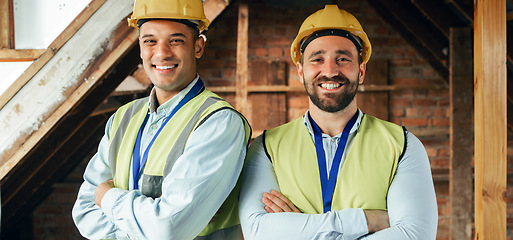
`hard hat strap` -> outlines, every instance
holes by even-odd
[[[307,45],[312,41],[317,38],[325,36],[331,36],[331,35],[344,37],[352,41],[356,47],[359,54],[360,53],[361,54],[363,49],[362,46],[361,42],[358,37],[354,35],[347,31],[339,29],[324,29],[326,30],[321,30],[312,34],[307,38],[300,44],[300,50],[301,54],[303,54],[305,50]]]

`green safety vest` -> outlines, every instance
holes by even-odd
[[[143,170],[142,183],[139,187],[141,192],[146,196],[157,198],[161,196],[161,186],[163,178],[169,174],[175,162],[183,152],[190,134],[214,113],[222,109],[231,109],[238,113],[232,106],[214,93],[205,89],[181,108],[176,113],[163,128],[149,151],[147,160]],[[128,189],[131,160],[138,132],[148,111],[148,97],[130,102],[118,109],[114,116],[110,130],[109,155],[109,161],[114,179],[115,186],[124,189]],[[238,194],[240,190],[240,184],[238,180],[236,185],[223,204],[220,211],[216,215],[216,220],[208,224],[200,234],[199,239],[210,234],[214,235],[220,233],[224,236],[229,233],[217,230],[236,230],[235,226],[239,225],[238,212]],[[251,136],[251,129],[246,119],[239,113],[244,123],[246,138],[248,144]]]
[[[376,118],[365,114],[359,128],[349,148],[342,166],[339,171],[332,200],[332,210],[339,210],[347,208],[378,209],[387,210],[386,200],[389,187],[392,181],[405,146],[405,130],[400,126]],[[272,162],[281,193],[288,197],[303,213],[316,214],[323,213],[323,200],[315,145],[302,117],[293,121],[273,129],[264,132],[265,149]]]

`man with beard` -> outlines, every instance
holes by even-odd
[[[245,239],[357,239],[435,239],[437,228],[437,206],[428,157],[422,144],[417,138],[402,127],[365,114],[358,109],[355,96],[359,85],[364,81],[366,66],[371,54],[371,44],[357,19],[352,15],[334,5],[328,5],[323,9],[318,11],[307,18],[302,25],[296,38],[291,46],[291,54],[301,81],[304,85],[309,98],[309,109],[303,117],[273,129],[267,130],[253,142],[248,152],[244,169],[240,197],[239,213]]]

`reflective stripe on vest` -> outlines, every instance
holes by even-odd
[[[381,209],[385,210],[387,193],[395,173],[397,166],[405,145],[405,132],[402,127],[365,114],[359,128],[351,144],[339,173],[332,201],[332,210],[340,210],[346,208]],[[303,119],[299,118],[289,123],[265,132],[264,137],[266,152],[271,159],[281,192],[286,196],[303,212],[313,214],[323,213],[323,207],[322,192],[318,168],[315,146]]]
[[[163,129],[161,134],[157,137],[148,155],[148,159],[144,168],[140,190],[144,195],[152,197],[160,197],[162,180],[171,170],[177,158],[182,155],[190,135],[198,127],[212,114],[222,109],[231,109],[239,114],[244,123],[247,144],[251,136],[251,129],[246,119],[229,104],[210,91],[205,90],[196,97],[192,99],[181,109],[175,115]],[[109,161],[114,177],[116,187],[127,189],[130,175],[130,165],[134,146],[138,131],[148,110],[148,98],[143,98],[127,104],[119,109],[114,116],[110,130],[111,138],[109,146]],[[199,236],[204,236],[219,230],[239,225],[238,214],[238,194],[240,189],[239,182],[237,184],[223,204],[221,211],[216,216],[216,221],[209,223]],[[161,146],[173,146],[171,147],[159,147]]]

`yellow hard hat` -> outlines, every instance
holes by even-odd
[[[129,27],[130,26],[138,29],[137,21],[143,19],[166,19],[189,20],[198,20],[198,30],[201,32],[209,26],[210,22],[206,17],[204,13],[203,3],[202,0],[135,0],[133,13],[128,20]],[[185,21],[182,23],[186,24],[190,21]]]
[[[350,33],[344,36],[352,41],[357,48],[361,47],[361,53],[363,61],[367,62],[371,55],[372,49],[371,44],[359,21],[351,14],[341,9],[339,9],[337,5],[326,5],[324,9],[319,10],[308,17],[305,20],[301,26],[297,36],[292,43],[290,49],[292,59],[295,65],[299,60],[302,53],[301,48],[301,44],[307,40],[310,36],[323,30],[336,30],[329,33],[325,33],[320,36],[331,35],[340,35],[340,32],[346,32]],[[358,39],[351,35],[355,35],[360,38]],[[344,30],[342,31],[336,31],[338,30]],[[360,43],[361,40],[364,43]]]

